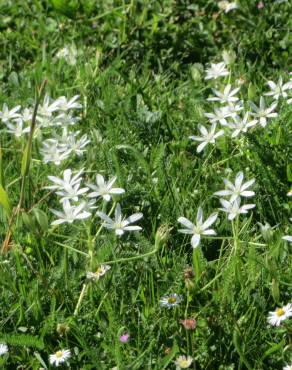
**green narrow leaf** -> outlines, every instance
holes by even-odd
[[[7,194],[2,185],[0,185],[0,203],[7,213],[9,216],[11,213],[11,207],[8,195]]]
[[[5,187],[4,178],[4,174],[3,159],[3,154],[1,146],[0,149],[0,184],[3,188]]]
[[[292,164],[288,164],[286,168],[287,176],[288,181],[291,182],[292,182]]]

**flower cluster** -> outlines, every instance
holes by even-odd
[[[264,93],[265,96],[273,98],[272,103],[267,106],[264,96],[260,96],[258,107],[254,102],[250,102],[245,108],[244,101],[237,96],[241,87],[233,87],[230,83],[223,85],[221,89],[212,89],[213,95],[206,100],[219,104],[213,108],[213,112],[205,112],[204,115],[209,121],[210,127],[200,124],[197,126],[201,136],[193,135],[188,138],[201,143],[197,147],[197,153],[201,153],[208,144],[214,144],[218,138],[224,135],[228,135],[232,138],[238,137],[252,128],[258,125],[264,128],[267,124],[269,119],[279,116],[275,111],[280,98],[287,99],[288,104],[292,102],[292,98],[289,98],[289,93],[292,89],[291,79],[285,84],[280,76],[278,83],[268,80],[269,92]],[[206,70],[205,80],[215,80],[230,75],[225,62],[221,62],[216,64],[211,63],[211,67]],[[222,127],[217,129],[218,124]]]

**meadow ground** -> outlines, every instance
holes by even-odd
[[[122,0],[50,0],[1,0],[0,5],[0,289],[0,367],[4,369],[50,369],[55,368],[118,370],[161,370],[165,369],[222,370],[240,369],[257,370],[292,369],[292,328],[291,233],[292,133],[291,2],[242,0],[235,3],[211,0]]]

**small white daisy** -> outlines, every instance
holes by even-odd
[[[160,302],[161,306],[165,307],[170,308],[177,306],[181,303],[182,299],[178,294],[174,293],[167,295],[160,299]]]
[[[7,345],[4,343],[0,343],[0,356],[2,356],[6,354],[6,352],[7,354],[9,350]]]
[[[274,311],[269,312],[268,317],[268,323],[274,326],[280,326],[281,322],[292,316],[292,304],[290,303],[288,303],[288,304],[280,308],[278,308]]]
[[[187,356],[181,355],[176,358],[175,363],[177,370],[180,369],[185,369],[190,367],[193,361],[193,358],[191,356]]]
[[[49,356],[49,361],[51,365],[53,365],[57,367],[61,364],[65,362],[71,357],[71,353],[70,350],[64,349],[66,350],[60,350]]]

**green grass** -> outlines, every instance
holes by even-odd
[[[291,246],[280,237],[290,234],[291,202],[287,196],[292,180],[291,154],[292,146],[291,106],[281,100],[277,108],[278,117],[269,121],[265,129],[257,126],[233,141],[226,135],[201,153],[196,152],[197,144],[188,137],[198,133],[197,124],[208,124],[203,112],[211,112],[214,104],[206,100],[215,84],[204,80],[207,63],[222,61],[222,50],[235,51],[236,61],[230,66],[232,86],[241,77],[244,81],[239,93],[248,110],[248,99],[258,104],[260,95],[267,91],[267,80],[278,81],[279,75],[287,82],[291,68],[291,3],[268,2],[263,10],[257,9],[255,1],[240,1],[240,9],[226,14],[220,12],[215,1],[69,1],[6,1],[0,2],[0,108],[5,103],[11,108],[19,104],[23,107],[33,106],[40,84],[46,79],[45,92],[55,99],[62,95],[69,97],[79,93],[82,106],[82,119],[75,127],[91,139],[83,157],[72,156],[58,166],[43,163],[40,151],[42,139],[52,137],[52,130],[46,129],[33,141],[31,163],[26,179],[24,198],[11,229],[12,234],[7,253],[0,254],[0,342],[9,345],[9,354],[0,358],[0,366],[5,369],[28,369],[51,368],[47,357],[61,348],[71,350],[70,368],[112,370],[115,366],[120,370],[175,369],[174,360],[182,353],[195,358],[192,369],[251,369],[262,370],[281,369],[292,360],[291,320],[277,328],[267,324],[268,312],[291,301]],[[55,218],[49,209],[60,209],[59,197],[43,188],[49,184],[48,175],[60,176],[66,167],[76,171],[84,167],[86,182],[93,181],[98,172],[106,177],[117,176],[117,184],[127,192],[113,200],[120,202],[124,215],[143,211],[143,218],[137,223],[144,228],[140,233],[128,233],[119,238],[101,226],[99,217],[54,227],[50,225]],[[241,169],[247,179],[256,178],[254,203],[257,207],[231,224],[222,211],[214,226],[218,237],[203,238],[199,248],[192,249],[189,237],[178,232],[180,215],[195,220],[198,207],[202,206],[205,218],[220,207],[218,198],[212,195],[223,188],[223,177],[233,179]],[[6,191],[12,209],[17,210],[21,193],[22,165],[27,136],[17,139],[4,131],[1,123],[0,183]],[[4,243],[9,227],[10,214],[0,190],[0,243]],[[95,270],[100,264],[109,261],[112,268],[96,284],[86,281],[86,272]],[[181,295],[182,303],[174,310],[161,307],[159,300],[169,292]],[[76,64],[71,65],[55,56],[67,44],[77,48]],[[184,329],[179,320],[191,317],[197,320],[196,330],[189,332]],[[118,337],[126,331],[130,334],[130,342],[122,344]],[[270,223],[269,236],[262,232],[260,224]],[[188,279],[184,271],[190,267],[195,275]],[[101,209],[108,212],[115,205],[112,201]]]

